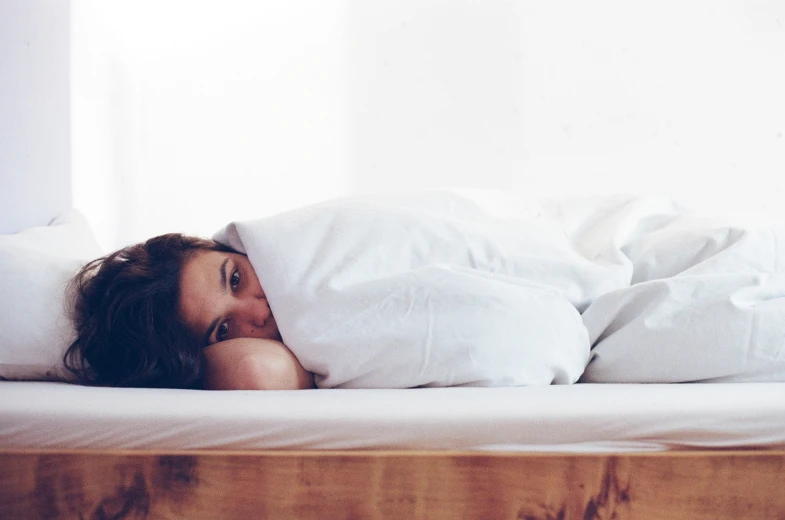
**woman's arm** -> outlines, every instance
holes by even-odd
[[[313,374],[305,370],[287,347],[281,342],[267,339],[239,338],[213,344],[205,348],[204,353],[207,361],[206,378],[206,388],[216,390],[281,390],[314,388]]]

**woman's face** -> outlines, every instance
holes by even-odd
[[[234,253],[202,250],[194,254],[184,265],[181,273],[179,310],[180,316],[191,331],[204,340],[205,346],[225,340],[237,338],[257,338],[281,340],[277,325],[269,307],[265,294],[253,269],[246,256]]]

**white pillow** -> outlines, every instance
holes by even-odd
[[[20,380],[67,380],[72,378],[62,363],[63,355],[76,336],[68,313],[70,304],[66,294],[69,281],[87,261],[99,257],[102,253],[84,216],[75,210],[70,210],[54,219],[49,226],[31,228],[12,235],[0,235],[0,378]]]

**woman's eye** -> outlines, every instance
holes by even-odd
[[[216,332],[216,337],[219,342],[224,340],[228,334],[228,325],[225,321],[224,323],[220,324]]]
[[[238,270],[235,270],[232,274],[230,280],[230,284],[232,288],[232,289],[236,289],[239,285],[240,281],[240,275]]]

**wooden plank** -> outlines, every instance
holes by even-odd
[[[785,451],[721,452],[671,452],[662,454],[574,455],[423,452],[192,452],[172,453],[138,452],[28,452],[0,452],[0,518],[168,519],[261,518],[373,519],[378,518],[432,519],[479,518],[527,520],[638,518],[659,519],[785,518]]]

